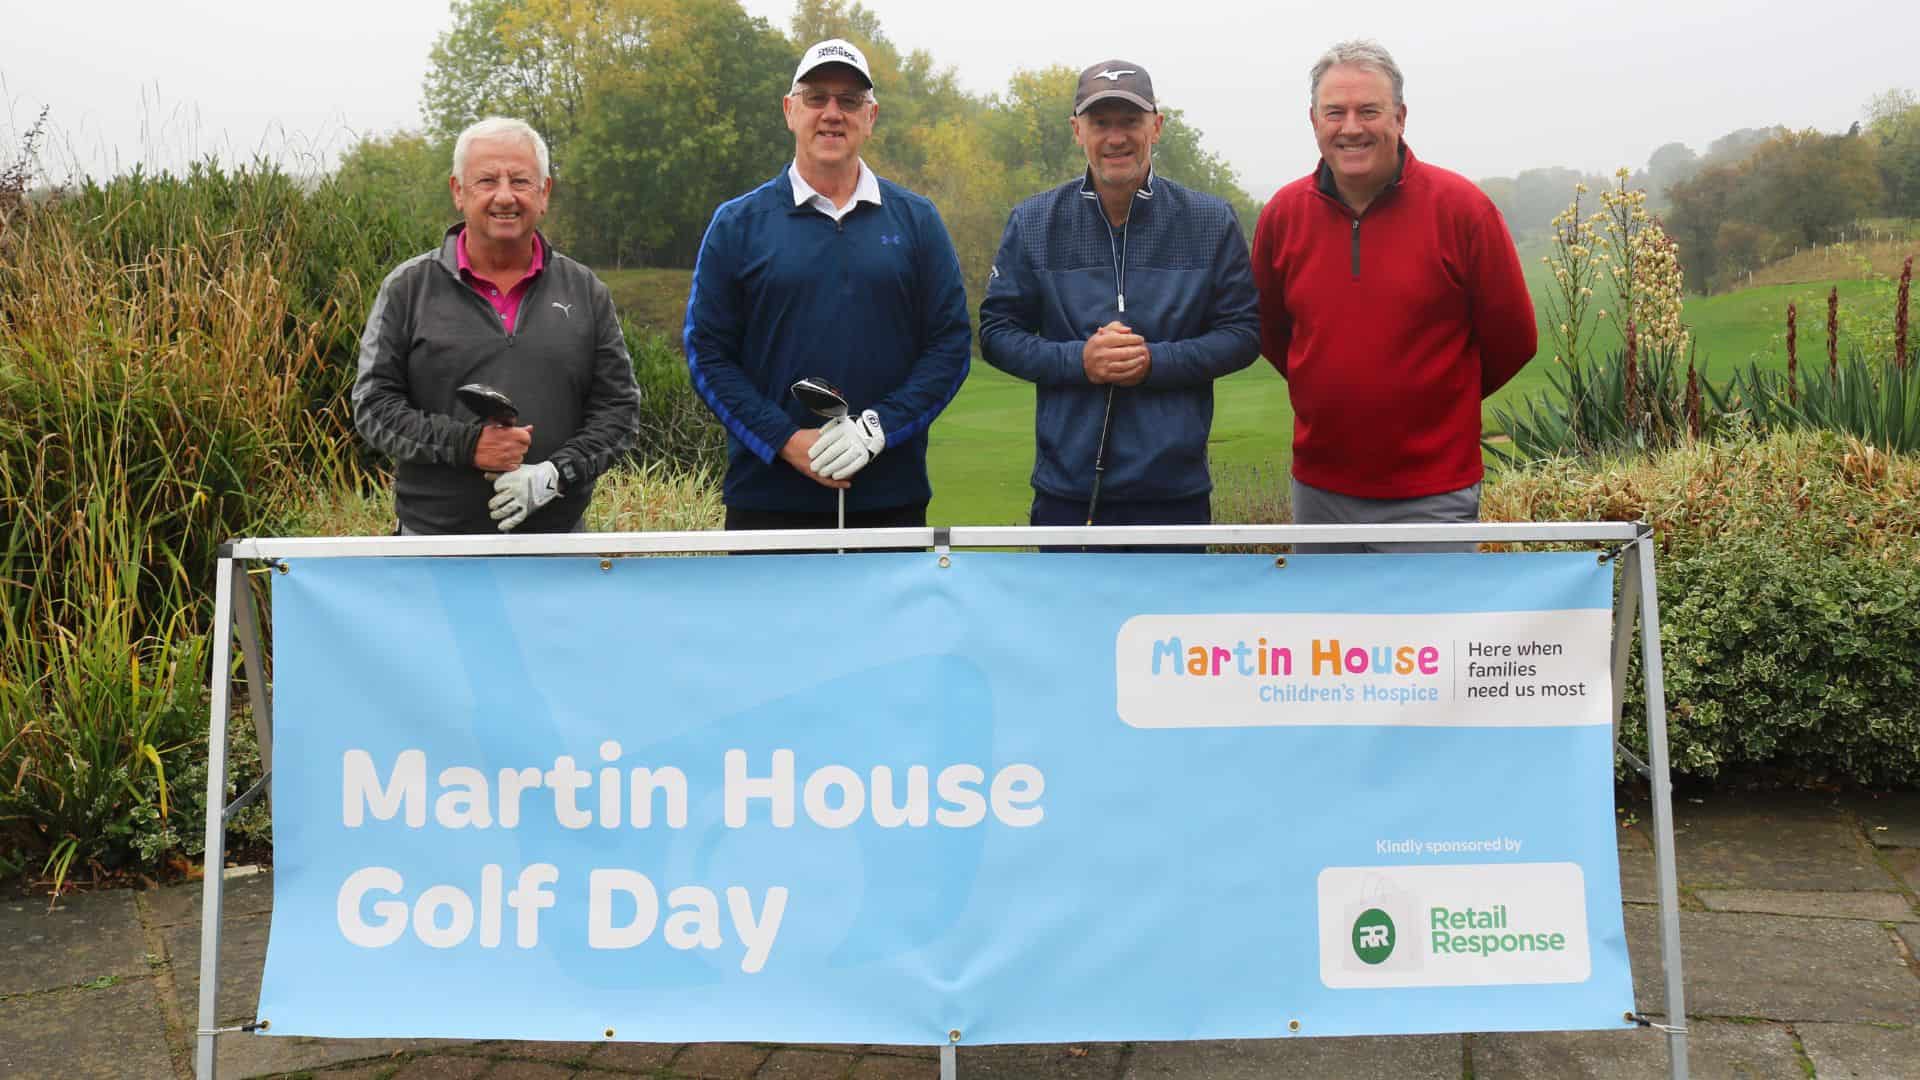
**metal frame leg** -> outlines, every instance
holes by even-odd
[[[1640,563],[1637,547],[1627,547],[1620,557],[1620,593],[1614,610],[1613,643],[1611,662],[1612,686],[1612,735],[1615,752],[1626,759],[1643,778],[1649,775],[1649,766],[1624,746],[1620,739],[1620,725],[1626,705],[1626,685],[1635,623],[1639,610],[1638,568]]]
[[[1638,587],[1642,609],[1642,658],[1645,681],[1649,759],[1655,833],[1656,878],[1661,912],[1661,953],[1666,993],[1668,1045],[1672,1080],[1688,1080],[1686,1017],[1685,1011],[1670,778],[1657,593],[1650,534],[1635,541]]]
[[[951,1043],[940,1046],[939,1069],[940,1080],[957,1080],[957,1054],[956,1047]]]
[[[210,684],[210,705],[208,739],[208,780],[201,940],[198,1024],[196,1036],[195,1075],[201,1080],[214,1080],[216,1072],[218,965],[220,937],[224,857],[224,809],[227,772],[226,736],[232,656],[233,602],[235,593],[247,588],[244,569],[230,557],[219,558],[216,580]]]

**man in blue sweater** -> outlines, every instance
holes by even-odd
[[[994,366],[1036,384],[1036,445],[1031,523],[1037,525],[1207,524],[1211,519],[1207,442],[1213,413],[1213,380],[1249,366],[1259,353],[1258,309],[1246,242],[1229,204],[1154,174],[1150,154],[1163,125],[1149,76],[1138,64],[1116,60],[1086,68],[1078,82],[1071,127],[1088,160],[1085,175],[1020,203],[1006,226],[980,313],[981,355]]]
[[[966,379],[971,338],[961,271],[946,229],[930,200],[874,175],[858,154],[879,112],[867,60],[853,44],[834,38],[807,49],[782,107],[795,140],[795,161],[777,177],[718,207],[701,245],[685,322],[685,353],[694,386],[728,431],[729,463],[723,491],[728,529],[834,528],[837,489],[845,489],[847,524],[854,527],[921,526],[932,494],[925,465],[928,428]],[[789,396],[792,383],[804,377],[821,378],[843,391],[852,415],[825,425]]]

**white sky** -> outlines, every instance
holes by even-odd
[[[1339,38],[1373,36],[1392,50],[1408,76],[1409,141],[1425,159],[1479,178],[1556,164],[1602,173],[1622,164],[1638,167],[1662,143],[1679,140],[1699,151],[1730,129],[1776,124],[1839,131],[1861,116],[1868,98],[1895,85],[1920,89],[1920,4],[1904,0],[1828,0],[1814,5],[1757,0],[1633,0],[1576,7],[1543,0],[1492,0],[1463,4],[1376,0],[1370,5],[1202,0],[971,0],[865,0],[898,48],[925,48],[975,93],[1000,90],[1014,70],[1060,63],[1076,67],[1117,56],[1147,67],[1165,104],[1181,108],[1259,199],[1310,167],[1315,153],[1305,118],[1305,72],[1322,49]],[[432,39],[450,22],[444,0],[338,0],[320,5],[279,0],[94,0],[82,4],[10,4],[0,56],[0,160],[45,104],[57,133],[55,159],[88,167],[174,166],[211,151],[230,159],[260,151],[324,164],[359,135],[418,125],[420,88]],[[744,0],[747,10],[787,29],[792,0]]]

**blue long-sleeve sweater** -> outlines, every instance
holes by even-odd
[[[932,496],[925,465],[928,427],[956,393],[968,371],[971,339],[963,280],[953,245],[934,205],[925,198],[881,178],[881,204],[862,203],[837,223],[808,205],[794,206],[792,185],[784,169],[777,177],[716,209],[698,254],[685,325],[685,353],[694,385],[728,431],[730,459],[722,496],[729,507],[770,511],[825,511],[834,508],[835,494],[778,459],[778,451],[797,430],[824,422],[792,400],[788,388],[801,377],[821,377],[844,391],[853,413],[875,409],[886,436],[886,447],[853,481],[845,499],[850,510],[876,510],[925,502]]]
[[[1075,180],[1023,201],[1010,215],[980,312],[981,355],[992,365],[1036,384],[1036,456],[1031,485],[1038,491],[1064,499],[1088,501],[1109,389],[1085,376],[1081,352],[1087,339],[1108,321],[1121,321],[1146,339],[1152,363],[1143,383],[1116,390],[1105,454],[1101,497],[1115,501],[1171,500],[1211,491],[1206,449],[1213,413],[1213,380],[1249,366],[1259,353],[1259,314],[1246,242],[1229,204],[1155,175],[1135,196],[1126,228],[1111,229],[1089,179]],[[1124,283],[1124,314],[1117,302]]]

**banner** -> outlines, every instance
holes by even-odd
[[[1272,557],[954,552],[947,568],[929,553],[658,558],[295,558],[273,579],[275,900],[259,1013],[275,1035],[933,1044],[1172,1039],[1617,1028],[1634,1005],[1622,922],[1612,794],[1609,657],[1611,570],[1588,553]]]

